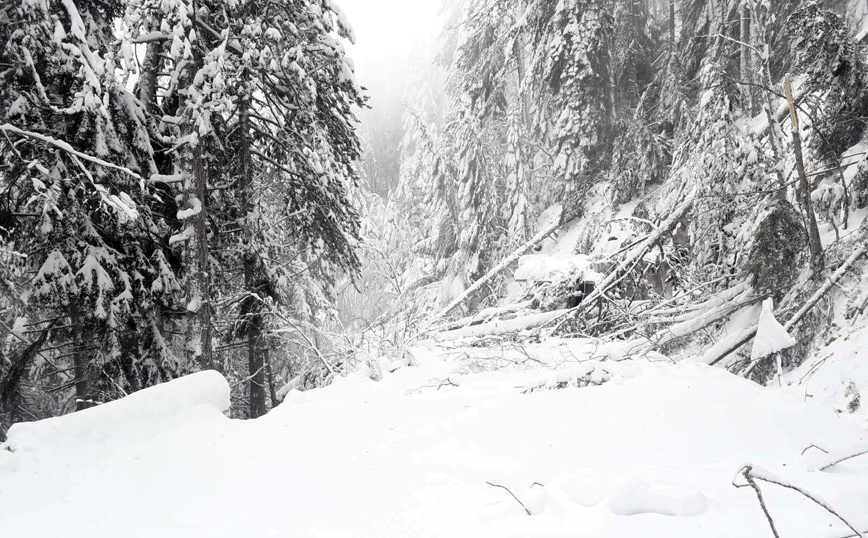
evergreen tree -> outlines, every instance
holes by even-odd
[[[574,212],[581,207],[581,197],[610,164],[613,135],[613,99],[610,80],[612,71],[610,42],[613,29],[613,15],[602,0],[570,0],[562,2],[538,4],[528,23],[531,33],[535,54],[531,72],[539,92],[548,92],[553,97],[548,106],[538,108],[537,127],[545,135],[553,150],[554,174],[562,180],[569,198],[567,212]]]
[[[78,409],[172,377],[188,369],[173,352],[165,337],[179,308],[177,269],[162,235],[166,220],[151,208],[157,191],[148,178],[157,171],[143,108],[115,75],[134,61],[130,47],[114,47],[113,23],[121,7],[115,2],[90,2],[80,6],[72,1],[20,4],[1,11],[3,49],[0,62],[7,66],[0,91],[5,166],[0,177],[6,241],[28,258],[6,278],[17,282],[22,293],[9,304],[19,329],[12,328],[18,341],[31,342],[25,335],[38,334],[39,347],[27,353],[8,350],[18,361],[5,382],[7,398],[16,399],[22,386],[47,377],[47,387],[67,401],[67,389],[72,388]],[[42,402],[55,408],[35,410],[46,414],[63,410],[62,402]]]

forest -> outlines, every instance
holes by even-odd
[[[23,536],[272,536],[284,533],[311,536],[861,536],[868,533],[868,408],[860,401],[868,381],[868,6],[866,0],[425,0],[438,12],[431,37],[409,26],[411,6],[388,0],[290,0],[3,0],[0,17],[0,526]],[[362,47],[374,32],[396,56],[368,65]],[[141,528],[128,528],[136,505],[151,515]],[[34,522],[55,506],[61,516]],[[354,30],[354,14],[369,17]]]

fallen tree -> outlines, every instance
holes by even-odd
[[[746,283],[741,283],[701,303],[706,306],[704,310],[696,310],[685,315],[674,318],[676,323],[660,330],[650,337],[635,339],[629,347],[631,353],[643,352],[652,348],[658,348],[680,338],[686,337],[699,331],[743,308],[760,300]]]
[[[868,252],[868,248],[859,246],[789,320],[784,324],[784,328],[789,331],[793,327],[817,304],[822,297],[826,295],[860,258]],[[754,338],[757,331],[757,324],[754,323],[715,345],[703,355],[702,362],[711,365],[716,364]],[[742,372],[742,376],[747,376],[760,364],[764,362],[765,358],[750,363]]]
[[[500,307],[493,307],[484,309],[473,315],[447,324],[441,328],[435,329],[444,332],[462,328],[490,321],[497,317],[531,308],[532,301],[524,301]]]
[[[554,329],[555,333],[566,321],[566,316],[574,316],[588,308],[600,299],[612,288],[631,272],[633,271],[647,253],[663,239],[693,207],[695,196],[691,195],[680,206],[676,207],[667,219],[639,245],[637,249],[618,264],[591,293],[587,295],[579,305],[567,310],[557,319],[562,319]]]
[[[437,340],[455,340],[464,338],[506,334],[511,333],[516,333],[543,325],[543,324],[562,315],[567,310],[554,310],[556,311],[543,312],[515,318],[504,320],[496,320],[440,333],[436,337]]]
[[[482,277],[476,281],[435,316],[434,320],[444,317],[455,308],[461,304],[490,280],[501,272],[525,253],[532,248],[554,233],[561,224],[559,220],[557,220],[539,232],[504,259]]]

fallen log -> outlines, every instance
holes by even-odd
[[[544,229],[539,232],[504,259],[482,277],[471,285],[460,295],[451,302],[433,318],[436,320],[444,317],[482,287],[486,283],[509,266],[513,262],[529,250],[541,242],[554,232],[561,224],[559,220],[552,223]]]
[[[591,306],[599,299],[603,297],[605,293],[632,271],[645,255],[649,251],[689,212],[693,205],[696,196],[691,195],[688,199],[675,209],[665,221],[639,245],[638,249],[621,261],[603,280],[591,293],[587,295],[579,305],[565,311],[561,316],[575,315]],[[562,320],[555,330],[559,329],[566,320]]]
[[[676,339],[691,335],[744,307],[757,301],[759,297],[754,296],[752,288],[744,282],[732,287],[698,305],[703,308],[691,310],[684,315],[673,318],[674,324],[659,330],[655,334],[634,338],[626,342],[622,347],[622,352],[626,355],[641,354],[666,344]]]
[[[727,298],[700,313],[659,331],[654,335],[653,340],[656,346],[661,346],[675,339],[687,336],[703,329],[738,310],[757,301],[752,289],[746,288],[737,296],[731,299]]]
[[[458,329],[472,325],[490,321],[494,318],[506,314],[517,312],[531,307],[532,301],[525,301],[500,307],[493,307],[484,309],[473,315],[447,324],[441,328],[435,328],[434,331],[443,332]]]
[[[506,320],[495,320],[490,322],[457,329],[440,333],[434,336],[435,340],[441,341],[456,340],[464,338],[499,335],[511,333],[516,333],[537,327],[543,324],[562,315],[567,310],[556,310],[554,311],[538,313]]]
[[[783,326],[788,331],[793,327],[814,307],[825,294],[829,292],[846,273],[856,261],[868,252],[868,247],[859,247],[851,255],[826,281]],[[754,323],[725,340],[726,345],[716,344],[703,355],[701,361],[710,365],[716,364],[754,338],[757,331],[757,324]],[[741,374],[747,377],[766,357],[752,362]]]

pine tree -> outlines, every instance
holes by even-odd
[[[577,211],[581,206],[580,198],[610,164],[612,139],[613,99],[610,82],[611,72],[611,56],[610,43],[613,27],[613,17],[602,0],[570,0],[562,2],[538,4],[528,23],[535,52],[532,73],[538,92],[552,94],[551,103],[538,109],[537,126],[549,141],[554,152],[554,172],[564,183],[565,191],[570,198],[568,212]]]
[[[4,83],[0,89],[0,109],[5,117],[3,156],[8,166],[2,169],[3,213],[12,216],[6,224],[6,238],[28,261],[15,275],[24,293],[12,307],[16,317],[38,333],[39,347],[18,355],[14,378],[6,378],[6,386],[17,393],[25,383],[41,391],[46,384],[35,387],[35,380],[46,378],[63,399],[71,387],[78,409],[178,375],[186,367],[173,355],[164,335],[178,306],[176,268],[170,264],[171,254],[159,236],[165,220],[150,208],[156,192],[148,178],[157,171],[143,108],[115,75],[134,61],[130,47],[115,47],[112,21],[121,14],[115,2],[90,2],[85,5],[64,1],[21,5],[1,11],[3,48]],[[36,411],[50,414],[63,408],[61,402],[42,402],[58,407]],[[21,335],[34,333],[17,331],[19,340],[30,341]]]
[[[786,20],[786,34],[790,36],[789,68],[795,73],[806,74],[803,91],[814,93],[818,96],[808,102],[812,115],[813,127],[819,134],[810,138],[810,148],[827,163],[835,166],[839,165],[839,156],[859,141],[864,131],[864,118],[868,116],[868,68],[866,64],[864,47],[853,40],[844,21],[840,16],[813,3],[809,3]]]

